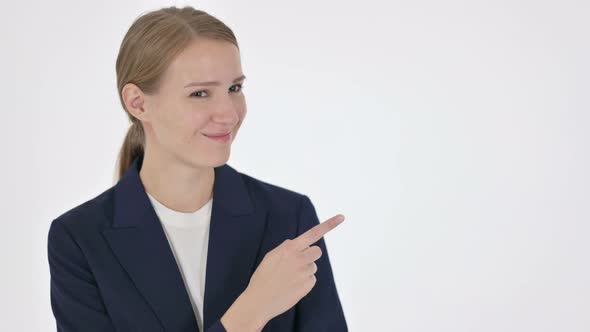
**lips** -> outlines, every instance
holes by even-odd
[[[220,135],[214,135],[202,134],[206,137],[215,142],[224,144],[229,144],[231,141],[231,131],[227,133]]]
[[[205,136],[212,137],[221,137],[226,136],[232,131],[228,131],[228,132],[217,133],[213,133],[209,134],[204,133]]]

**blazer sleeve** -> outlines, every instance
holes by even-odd
[[[316,283],[309,293],[304,296],[295,306],[295,327],[294,331],[299,332],[307,331],[330,332],[347,332],[348,330],[344,314],[335,283],[333,274],[325,241],[323,237],[313,245],[319,246],[322,251],[322,256],[315,262],[317,266],[316,277]],[[303,195],[299,212],[297,235],[302,234],[320,223],[314,206],[310,199],[305,195]]]
[[[205,332],[227,332],[227,331],[221,322],[221,319],[218,319],[215,323],[208,328],[207,328]]]
[[[67,229],[57,218],[51,224],[48,234],[48,259],[50,271],[50,294],[52,310],[56,320],[57,332],[63,332],[86,331],[90,332],[99,331],[107,332],[116,331],[108,315],[95,280],[83,253]]]

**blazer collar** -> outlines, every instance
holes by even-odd
[[[166,330],[177,331],[198,330],[187,290],[160,221],[146,193],[139,174],[143,160],[143,155],[139,155],[115,186],[112,227],[103,230],[104,236],[119,261],[137,288],[149,304]],[[203,317],[205,329],[219,319],[246,287],[255,268],[258,255],[259,245],[263,238],[266,220],[266,212],[255,209],[253,200],[240,174],[231,166],[225,164],[215,168],[215,177],[207,259]]]
[[[115,208],[114,213],[113,228],[140,226],[146,222],[145,215],[153,212],[151,203],[147,195],[139,174],[143,161],[143,153],[135,159],[115,187]],[[214,168],[215,174],[214,189],[214,200],[218,202],[220,208],[224,209],[229,215],[236,216],[252,213],[254,208],[253,204],[248,194],[247,189],[242,180],[238,172],[228,164],[225,164]]]

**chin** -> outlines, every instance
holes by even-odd
[[[194,164],[197,164],[194,166],[203,167],[213,167],[213,168],[221,166],[225,164],[229,159],[229,155],[212,155],[208,156],[200,156],[199,160],[195,160]]]
[[[213,163],[209,166],[216,168],[215,167],[223,166],[222,165],[226,164],[229,159],[230,158],[227,158]]]

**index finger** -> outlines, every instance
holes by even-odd
[[[308,230],[294,239],[298,248],[302,250],[321,239],[326,233],[333,229],[344,221],[344,216],[339,214],[339,215],[334,216]]]

